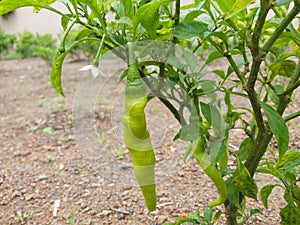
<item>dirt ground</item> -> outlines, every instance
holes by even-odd
[[[50,68],[43,60],[35,59],[0,61],[0,224],[28,224],[32,225],[53,224],[57,225],[70,224],[113,224],[120,225],[131,224],[136,225],[143,224],[156,225],[174,221],[179,216],[186,216],[190,212],[199,209],[201,213],[218,195],[214,186],[192,159],[186,164],[182,163],[184,143],[171,141],[178,128],[175,121],[159,102],[155,101],[146,109],[150,117],[150,130],[157,157],[158,182],[157,186],[158,196],[158,210],[154,213],[148,214],[138,187],[134,183],[130,160],[121,138],[122,129],[119,121],[122,114],[122,84],[118,85],[118,76],[113,76],[106,81],[97,97],[93,108],[86,109],[84,102],[82,113],[77,104],[86,92],[79,89],[87,86],[80,80],[84,72],[78,71],[86,62],[68,62],[63,65],[63,82],[66,98],[59,96],[51,86],[48,75]],[[259,208],[263,213],[249,219],[246,224],[279,224],[279,209],[285,206],[280,189],[275,189],[270,198],[269,209],[264,209],[261,200],[249,200],[248,209]],[[255,177],[260,187],[278,181],[269,177],[260,175]],[[296,136],[292,138],[294,145],[300,146],[296,134],[298,127],[296,123],[292,131]],[[121,66],[108,59],[106,66],[114,68]],[[231,142],[231,146],[238,146],[239,132]],[[91,132],[99,143],[86,137],[86,132]],[[56,216],[53,215],[56,200],[60,202]],[[220,224],[224,223],[224,215],[221,215]],[[83,114],[84,110],[90,110],[88,115]],[[91,118],[85,123],[85,116]],[[222,210],[221,206],[216,208]]]

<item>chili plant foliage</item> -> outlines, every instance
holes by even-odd
[[[142,0],[102,0],[63,0],[58,2],[65,5],[67,13],[62,12],[51,5],[56,0],[1,0],[0,5],[0,15],[21,7],[33,6],[35,13],[44,8],[61,15],[61,24],[64,30],[60,46],[52,66],[51,81],[57,92],[62,95],[61,76],[62,65],[65,57],[74,47],[83,42],[98,43],[98,50],[92,63],[96,68],[101,54],[124,45],[124,51],[113,52],[128,62],[129,68],[122,75],[121,80],[127,76],[125,111],[123,122],[125,129],[125,141],[133,159],[135,175],[140,185],[149,210],[155,210],[156,199],[153,169],[155,162],[155,157],[146,127],[144,107],[151,98],[146,96],[145,85],[150,86],[137,78],[163,78],[171,81],[186,92],[189,98],[189,104],[176,108],[169,99],[159,98],[181,124],[181,129],[175,137],[189,142],[184,158],[191,154],[214,183],[220,195],[216,201],[209,204],[210,208],[223,203],[228,225],[243,223],[247,216],[240,218],[245,214],[247,198],[257,199],[259,195],[265,207],[268,207],[268,198],[273,189],[277,186],[283,190],[286,204],[280,211],[281,224],[298,224],[300,220],[300,198],[299,177],[300,149],[290,148],[287,123],[300,115],[300,111],[286,110],[293,100],[294,92],[300,85],[300,53],[299,0],[262,0],[258,1],[246,0],[196,0],[189,4],[185,4],[179,0],[146,1]],[[168,42],[190,49],[182,56],[187,63],[181,63],[180,57],[167,60],[151,60],[146,63],[134,61],[134,50],[130,50],[130,43],[147,40]],[[278,178],[282,183],[268,184],[261,189],[259,194],[257,185],[253,177],[257,173],[266,173]],[[239,129],[245,136],[239,147],[233,150],[227,146],[234,129]],[[206,63],[218,79],[205,79],[204,67],[199,67],[195,57],[204,55]],[[209,224],[212,217],[202,220],[198,212],[197,218],[181,219],[176,224],[187,222]],[[190,111],[189,121],[184,121],[180,116],[184,107]],[[147,73],[147,66],[156,66],[158,70],[157,74]],[[228,167],[228,157],[234,157],[235,167]],[[72,41],[67,38],[74,29],[77,33]],[[215,66],[221,61],[226,66],[222,67]],[[277,145],[269,145],[273,137]],[[213,221],[218,220],[218,212]],[[171,89],[171,85],[162,87]],[[146,180],[142,175],[149,176]],[[108,15],[113,18],[107,20]]]

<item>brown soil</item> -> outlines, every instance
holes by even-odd
[[[129,157],[121,138],[122,129],[119,121],[122,111],[121,96],[122,84],[117,85],[119,79],[115,76],[106,81],[95,105],[95,110],[91,109],[91,118],[95,119],[96,128],[93,132],[97,135],[101,147],[93,146],[89,139],[83,142],[85,135],[80,128],[85,117],[78,112],[76,120],[72,120],[73,97],[82,74],[79,70],[86,62],[64,63],[63,84],[66,97],[60,97],[51,86],[48,75],[51,68],[40,59],[27,59],[25,60],[14,60],[0,61],[0,220],[0,224],[108,224],[159,224],[175,221],[178,216],[187,216],[189,212],[199,209],[201,213],[218,194],[214,186],[192,159],[186,164],[182,163],[184,144],[180,142],[173,142],[172,139],[178,128],[177,123],[158,101],[154,101],[147,109],[150,120],[150,127],[158,162],[158,210],[154,213],[148,214],[138,187],[132,183],[132,168]],[[280,189],[276,189],[270,197],[269,209],[264,209],[261,201],[250,200],[246,208],[259,208],[263,214],[249,218],[247,224],[279,224],[279,209],[285,206]],[[255,177],[260,187],[278,181],[269,177],[260,175]],[[53,216],[54,204],[55,200],[60,200],[57,216]],[[237,133],[231,144],[237,146],[239,138],[242,134]],[[107,67],[120,67],[112,60],[107,60]],[[220,224],[224,222],[225,215],[221,215]],[[16,212],[22,212],[23,216],[18,216]],[[221,206],[216,209],[224,210]]]

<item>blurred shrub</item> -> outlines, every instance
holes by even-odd
[[[6,53],[7,54],[13,47],[16,40],[16,36],[11,34],[7,34],[2,30],[0,28],[0,56],[1,56]]]
[[[19,34],[16,43],[15,52],[15,56],[19,58],[39,57],[50,63],[51,63],[55,55],[57,47],[56,40],[49,34],[40,35],[38,34],[33,34],[32,32],[26,31],[24,32]]]
[[[43,59],[50,64],[51,64],[55,56],[58,46],[57,41],[52,35],[48,34],[41,35],[37,34],[27,31],[14,35],[7,34],[2,30],[0,30],[0,58],[9,59],[21,59],[33,57],[39,57]],[[91,39],[82,42],[72,49],[70,53],[70,57],[76,60],[87,60],[91,61],[96,54],[99,46],[99,40],[93,40],[94,36],[91,33]],[[80,30],[75,30],[70,32],[70,34],[66,40],[67,43],[71,43],[78,38],[81,34]]]
[[[56,40],[49,34],[45,34],[43,35],[37,35],[35,39],[36,39],[36,42],[34,46],[33,47],[33,51],[35,55],[36,56],[41,58],[51,64],[54,58],[58,47],[57,46]]]
[[[16,44],[15,51],[19,56],[19,58],[25,58],[34,57],[36,56],[33,50],[33,49],[36,44],[35,35],[32,33],[28,31],[24,31],[26,32],[20,33],[19,32],[17,40]]]

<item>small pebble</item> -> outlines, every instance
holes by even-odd
[[[131,209],[130,207],[129,212],[131,215],[134,213],[134,209],[132,208]]]
[[[45,175],[40,175],[39,177],[38,175],[38,180],[41,181],[46,180],[48,177]]]
[[[112,214],[114,212],[110,210],[103,210],[101,213],[102,216],[108,216]]]
[[[121,213],[119,213],[118,216],[118,220],[126,219],[125,218],[125,214]]]

